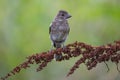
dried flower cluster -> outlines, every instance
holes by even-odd
[[[97,66],[98,63],[104,62],[106,65],[107,67],[109,72],[109,68],[107,64],[106,64],[107,63],[105,62],[110,60],[117,65],[117,69],[119,72],[118,65],[118,64],[120,60],[120,41],[115,41],[113,44],[109,44],[101,46],[95,47],[94,47],[90,45],[84,44],[86,43],[77,42],[70,44],[69,44],[64,48],[59,48],[55,50],[45,52],[34,54],[31,56],[27,57],[27,60],[21,64],[16,67],[11,71],[4,77],[1,77],[1,80],[5,80],[11,76],[16,74],[17,73],[18,73],[23,69],[29,68],[31,64],[35,64],[34,63],[39,65],[37,69],[35,70],[40,71],[45,67],[46,67],[48,63],[52,61],[54,57],[54,54],[62,54],[62,56],[61,60],[58,61],[68,60],[73,57],[76,57],[81,56],[79,60],[75,63],[73,67],[72,67],[67,75],[68,76],[74,73],[74,72],[78,67],[79,69],[79,65],[83,63],[86,65],[88,70],[89,70]]]

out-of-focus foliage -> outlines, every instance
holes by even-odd
[[[88,43],[95,46],[100,45],[106,44],[120,39],[120,1],[118,0],[74,0],[76,1],[70,0],[0,0],[0,76],[3,76],[17,65],[26,59],[25,58],[25,57],[33,54],[39,52],[45,51],[50,49],[51,47],[51,43],[49,37],[48,28],[49,30],[49,25],[52,21],[56,15],[58,11],[62,9],[68,11],[72,16],[73,17],[69,20],[69,24],[71,28],[69,36],[66,42],[66,44],[76,41],[79,41]],[[20,74],[18,74],[10,78],[10,80],[74,80],[110,80],[108,79],[115,80],[119,80],[120,76],[117,71],[115,66],[110,63],[109,63],[111,71],[108,73],[106,72],[107,70],[104,64],[102,64],[98,65],[98,67],[90,71],[87,70],[85,66],[80,66],[82,67],[71,76],[72,77],[66,78],[65,76],[69,70],[69,69],[74,63],[76,59],[71,59],[71,60],[58,63],[54,61],[47,66],[44,70],[40,72],[36,72],[35,70],[36,66],[35,65],[31,68],[30,69],[21,71]]]

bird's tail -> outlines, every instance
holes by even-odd
[[[57,61],[61,60],[62,56],[62,54],[54,54],[54,59]]]
[[[62,58],[62,54],[55,54],[54,57],[56,61],[60,60]],[[52,45],[56,48],[61,48],[62,46],[62,44],[60,43],[55,43]]]

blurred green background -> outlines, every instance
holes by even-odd
[[[24,61],[27,56],[44,51],[48,51],[51,47],[51,42],[49,38],[49,25],[52,21],[60,9],[68,11],[72,16],[71,20],[69,18],[69,23],[71,30],[70,29],[70,34],[66,42],[66,44],[71,43],[77,41],[83,42],[96,46],[105,44],[113,42],[115,40],[119,40],[120,38],[120,0],[67,0],[0,0],[0,76],[3,76],[10,71],[16,66]],[[107,73],[107,69],[104,63],[100,63],[97,67],[89,71],[88,71],[84,65],[81,65],[79,69],[75,71],[75,73],[69,77],[66,77],[66,75],[75,62],[78,58],[74,58],[68,61],[58,62],[53,61],[50,63],[48,65],[45,69],[40,72],[36,72],[37,65],[32,65],[32,67],[26,70],[23,70],[18,74],[9,78],[8,80],[120,80],[120,76],[116,69],[116,65],[110,62],[108,62],[108,64],[110,68],[110,72]]]

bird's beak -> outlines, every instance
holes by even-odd
[[[68,14],[67,19],[72,17],[73,16],[69,15]]]

